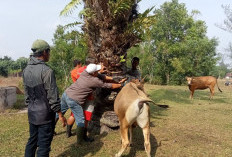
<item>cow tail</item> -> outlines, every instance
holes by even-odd
[[[219,91],[222,92],[222,91],[219,87],[216,79],[216,83]]]

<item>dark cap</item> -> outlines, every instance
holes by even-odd
[[[45,41],[40,39],[36,39],[38,40],[34,41],[31,47],[31,49],[33,52],[33,54],[36,54],[44,51],[45,50],[50,49],[50,48],[49,44]]]
[[[141,60],[137,57],[133,57],[131,61],[131,62],[136,61],[140,62],[139,61]]]

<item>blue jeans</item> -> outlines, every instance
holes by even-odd
[[[66,93],[64,92],[61,99],[61,111],[63,115],[64,115],[69,108],[70,108],[72,112],[74,115],[75,121],[77,125],[77,126],[82,127],[86,126],[85,125],[85,120],[84,116],[83,109],[78,102],[68,97]],[[58,119],[58,114],[56,115],[57,117]]]
[[[29,126],[30,136],[27,143],[25,151],[25,157],[35,157],[36,149],[37,151],[37,157],[49,157],[49,153],[51,149],[51,143],[53,138],[54,128],[54,122],[52,122],[47,124],[41,125],[36,125],[29,123]],[[38,151],[37,149],[38,146]]]

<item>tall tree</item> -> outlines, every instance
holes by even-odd
[[[51,50],[51,57],[49,63],[53,68],[56,73],[58,84],[60,91],[62,91],[71,83],[70,76],[70,71],[73,67],[73,60],[76,59],[82,60],[84,62],[86,55],[87,50],[86,46],[86,42],[81,32],[75,31],[67,31],[65,27],[61,26],[58,26],[54,35],[53,44],[54,42],[54,44]]]
[[[84,0],[84,8],[86,8],[82,12],[84,19],[84,23],[83,30],[87,37],[88,53],[90,57],[95,58],[99,62],[103,62],[107,69],[107,74],[112,76],[115,75],[124,75],[126,72],[126,62],[124,62],[127,56],[127,51],[128,49],[142,41],[146,27],[148,29],[154,18],[153,16],[148,16],[148,13],[152,10],[150,9],[146,10],[143,14],[139,14],[137,10],[137,6],[139,1],[131,0]],[[61,13],[63,15],[70,13],[80,2],[80,0],[72,0],[65,8]]]
[[[216,63],[216,49],[217,43],[216,39],[209,39],[206,35],[207,28],[204,22],[199,20],[195,21],[193,17],[198,12],[193,10],[192,15],[188,15],[188,13],[184,3],[179,3],[178,0],[173,0],[170,2],[166,2],[162,5],[160,9],[157,9],[153,12],[156,16],[156,22],[152,27],[153,51],[155,51],[154,55],[155,59],[155,75],[160,77],[156,79],[163,81],[159,83],[166,84],[181,84],[181,83],[186,75],[207,75],[212,69]]]
[[[102,62],[106,68],[107,72],[107,75],[120,78],[124,77],[127,71],[126,62],[128,49],[142,41],[147,28],[148,30],[151,24],[154,20],[154,16],[150,16],[148,15],[152,8],[147,10],[143,13],[139,14],[137,10],[138,2],[141,0],[83,0],[84,4],[84,10],[81,12],[84,18],[84,24],[82,28],[87,39],[88,57],[94,58],[98,63]],[[107,90],[103,90],[97,93],[99,93],[97,97],[100,100],[94,100],[98,103],[95,115],[98,115],[97,122],[102,113],[109,110],[112,110],[113,102],[106,98],[112,92]],[[73,9],[80,3],[80,0],[72,0],[64,9],[61,13],[63,15],[67,14],[72,13]],[[72,26],[76,24],[75,21],[72,25]]]

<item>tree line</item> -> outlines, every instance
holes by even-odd
[[[158,8],[153,10],[151,18],[146,18],[151,9],[140,15],[135,11],[134,11],[131,22],[136,21],[132,28],[137,28],[124,33],[133,32],[139,35],[140,42],[136,43],[133,47],[129,48],[126,52],[122,52],[127,48],[118,49],[120,54],[120,63],[124,63],[126,60],[126,65],[130,68],[130,61],[132,57],[137,56],[140,58],[140,68],[142,75],[149,83],[160,84],[180,85],[185,82],[185,76],[198,76],[211,75],[217,77],[224,77],[226,73],[230,71],[229,65],[225,64],[222,56],[215,51],[218,44],[217,38],[211,38],[207,37],[207,27],[204,21],[196,19],[200,11],[194,10],[190,13],[189,13],[184,3],[179,3],[178,0],[173,0],[170,2],[166,2]],[[89,33],[75,29],[78,22],[75,22],[66,26],[58,26],[54,34],[53,41],[53,45],[51,49],[51,56],[49,64],[55,71],[59,88],[64,89],[71,83],[70,78],[70,71],[73,67],[72,62],[75,59],[79,59],[84,63],[86,56],[88,55],[89,45],[92,45],[91,49],[99,49],[98,45],[101,41],[98,39],[94,39],[97,43],[91,43],[89,38],[94,38],[96,34],[92,33],[97,28],[82,26],[84,29],[88,29]],[[2,68],[0,75],[6,76],[10,71],[22,69],[25,62],[13,61],[18,65],[14,67],[11,59],[7,60],[7,56],[6,59],[0,60],[1,70]],[[103,54],[107,57],[108,53],[117,54],[116,51],[110,52],[114,42],[107,39],[104,44],[105,50]],[[123,6],[119,6],[118,10],[114,2],[111,3],[114,13],[123,12]],[[92,23],[88,17],[88,26]],[[87,12],[82,16],[87,16]],[[113,32],[113,27],[109,30]],[[120,45],[119,40],[116,44]],[[123,42],[128,39],[122,40],[120,41]],[[116,17],[116,20],[121,19]],[[126,7],[129,5],[123,5]],[[117,15],[112,16],[117,17]]]
[[[0,76],[2,76],[7,77],[8,75],[20,72],[22,72],[22,70],[26,67],[28,60],[28,58],[22,57],[18,58],[15,62],[11,57],[5,56],[1,58],[0,59]]]

